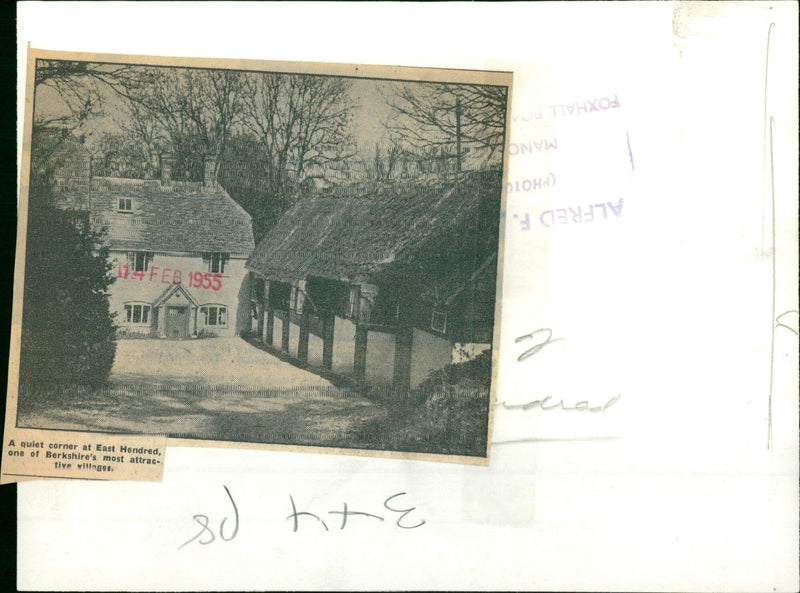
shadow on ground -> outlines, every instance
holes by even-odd
[[[384,409],[356,393],[330,386],[311,386],[299,388],[274,389],[250,388],[246,386],[214,386],[164,382],[152,383],[117,381],[106,387],[90,390],[71,389],[66,391],[59,387],[21,390],[18,417],[18,427],[122,433],[156,434],[174,437],[224,441],[351,447],[363,446],[356,437],[362,427],[386,416]]]

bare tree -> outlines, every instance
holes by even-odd
[[[409,159],[416,162],[419,159],[406,153],[397,142],[384,142],[383,149],[380,142],[376,142],[375,146],[374,155],[369,173],[371,178],[378,180],[387,180],[393,178],[396,174],[399,168]]]
[[[74,141],[74,133],[90,118],[101,114],[103,103],[103,89],[114,89],[131,71],[131,67],[126,65],[102,64],[88,62],[57,60],[38,60],[35,69],[35,85],[37,99],[32,126],[32,141],[31,166],[33,175],[45,175],[46,170],[52,169],[56,164],[50,161],[63,147],[65,142]]]
[[[425,158],[436,152],[439,158],[445,157],[455,160],[455,171],[461,171],[463,155],[470,151],[482,153],[484,162],[489,162],[503,146],[505,130],[507,91],[506,87],[431,83],[395,83],[386,99],[393,112],[386,126],[394,139],[404,147],[406,152],[419,158]]]
[[[150,112],[139,103],[128,102],[127,106],[130,117],[119,122],[119,126],[138,148],[141,160],[146,163],[146,171],[151,176],[157,175],[158,162],[153,162],[153,154],[158,154],[164,146],[169,145],[169,139],[159,125],[157,121]]]
[[[48,87],[53,90],[64,107],[61,114],[42,117],[41,112],[35,114],[34,125],[43,126],[59,125],[73,130],[90,116],[97,113],[102,102],[98,86],[101,84],[114,90],[132,71],[131,66],[60,60],[37,60],[35,72],[35,83],[37,91]]]
[[[201,175],[203,158],[206,154],[222,155],[234,130],[242,121],[244,110],[243,99],[246,87],[245,73],[226,70],[198,70],[175,68],[140,68],[136,73],[120,83],[115,89],[128,100],[131,121],[123,127],[152,148],[167,139],[176,153],[176,173],[182,172],[194,177]]]
[[[293,181],[299,181],[307,170],[315,165],[323,168],[331,164],[348,159],[356,153],[350,133],[350,125],[354,104],[349,93],[350,83],[342,79],[307,75],[265,73],[250,75],[250,88],[245,101],[246,116],[244,125],[258,137],[266,164],[270,185],[276,193],[286,192]]]

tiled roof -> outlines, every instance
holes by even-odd
[[[482,209],[492,211],[498,218],[502,185],[500,171],[485,171],[464,175],[460,181],[410,182],[401,187],[389,188],[342,189],[329,195],[301,198],[287,211],[259,244],[248,261],[246,267],[266,277],[285,281],[305,278],[312,275],[341,280],[352,280],[407,269],[434,252],[446,252],[465,239],[477,243],[475,220]],[[496,251],[498,226],[485,229],[492,237]]]
[[[94,178],[92,182],[90,205],[93,224],[107,228],[106,242],[110,249],[179,252],[225,252],[246,256],[254,249],[251,216],[220,187],[206,188],[200,183],[176,182],[166,186],[155,180],[140,180],[109,178]],[[118,212],[118,198],[131,198],[132,212]]]

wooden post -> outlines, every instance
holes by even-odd
[[[306,364],[308,360],[309,328],[309,307],[304,306],[301,318],[299,332],[298,352],[297,356],[298,360]]]
[[[367,347],[367,328],[360,324],[356,326],[355,339],[354,368],[354,374],[356,379],[360,381],[365,378]]]
[[[159,313],[158,318],[158,332],[161,337],[166,337],[166,306],[163,305],[158,308]]]
[[[266,310],[266,330],[265,343],[270,346],[273,346],[274,332],[274,315],[273,310],[267,307]]]
[[[332,366],[332,360],[334,343],[335,315],[326,313],[323,318],[323,351],[322,360],[323,368],[331,370]]]
[[[395,351],[393,381],[393,386],[396,391],[408,392],[410,389],[412,354],[413,330],[413,326],[403,317],[402,306],[401,307],[401,316],[398,322],[397,331],[395,335]]]
[[[265,311],[265,306],[261,303],[257,303],[258,310],[257,335],[260,340],[263,340],[264,331]]]
[[[264,280],[264,288],[260,298],[262,305],[262,326],[260,329],[260,337],[264,343],[271,347],[273,338],[274,328],[274,319],[269,300],[269,292],[270,284],[268,280]]]
[[[282,320],[282,332],[281,349],[285,351],[285,352],[289,352],[289,344],[290,330],[291,316],[288,310]]]

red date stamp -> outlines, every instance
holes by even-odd
[[[137,281],[159,282],[165,284],[182,284],[182,280],[184,275],[180,269],[161,268],[157,266],[150,266],[147,271],[141,270],[130,271],[130,264],[126,263],[118,263],[118,269],[117,278],[139,280]],[[189,285],[191,287],[219,291],[222,287],[222,273],[217,273],[193,271],[188,273]]]

